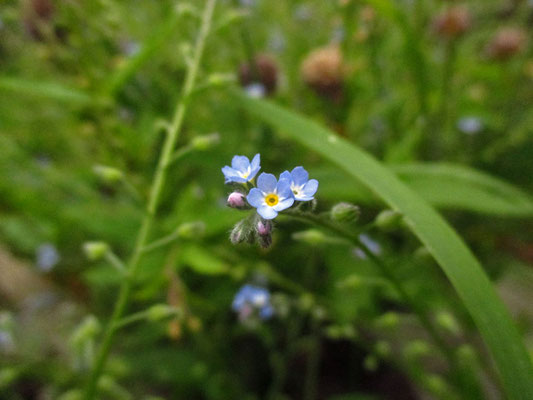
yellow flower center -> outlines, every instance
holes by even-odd
[[[274,206],[279,203],[279,199],[278,195],[272,193],[266,196],[265,199],[266,204],[270,206]]]

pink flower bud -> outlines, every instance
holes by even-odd
[[[227,205],[230,207],[239,209],[244,208],[246,208],[245,196],[242,193],[238,192],[232,192],[228,197],[227,201]]]
[[[265,236],[270,234],[272,229],[272,224],[268,221],[262,221],[260,220],[257,224],[257,233],[261,236]]]

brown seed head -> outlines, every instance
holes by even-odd
[[[330,46],[313,50],[304,60],[301,67],[301,74],[304,82],[317,92],[318,94],[338,101],[342,95],[342,88],[344,77],[344,70],[343,57],[340,49],[336,46]]]
[[[435,18],[433,22],[433,26],[436,33],[440,36],[447,39],[454,39],[464,34],[471,26],[471,15],[467,8],[463,6],[456,6],[450,8]]]
[[[487,51],[489,58],[497,60],[506,60],[510,58],[515,54],[521,51],[525,46],[527,38],[526,34],[522,29],[514,28],[502,28],[497,31],[495,35],[487,46]]]
[[[278,78],[278,68],[277,64],[272,57],[264,54],[259,54],[254,59],[254,64],[253,69],[249,63],[245,63],[240,66],[239,71],[239,78],[240,84],[244,87],[254,83],[261,83],[265,88],[267,95],[273,94],[276,90]]]

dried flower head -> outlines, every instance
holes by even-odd
[[[515,54],[521,51],[525,46],[527,37],[524,30],[517,28],[502,28],[497,31],[495,35],[487,46],[487,53],[489,58],[497,60],[506,60],[510,58]]]
[[[43,39],[43,34],[42,30],[43,26],[51,21],[55,10],[54,5],[52,0],[30,0],[23,2],[23,18],[25,29],[34,39],[39,40]]]
[[[463,6],[456,6],[448,9],[444,12],[436,17],[433,22],[433,28],[438,35],[446,39],[454,39],[464,34],[471,27],[472,19],[469,10]]]
[[[239,69],[239,82],[244,87],[260,84],[263,86],[266,95],[272,95],[276,90],[278,78],[278,68],[277,64],[273,58],[264,54],[259,54],[254,58],[253,65],[246,63],[242,64]]]
[[[304,60],[301,67],[301,74],[304,82],[308,85],[320,95],[327,97],[333,100],[340,100],[342,93],[342,89],[344,77],[344,71],[343,56],[338,46],[329,46],[314,50]]]

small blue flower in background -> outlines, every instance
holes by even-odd
[[[291,172],[287,171],[283,172],[280,177],[280,180],[288,180],[290,183],[290,188],[296,201],[308,201],[313,200],[315,194],[318,188],[318,181],[314,179],[309,180],[309,176],[307,171],[303,167],[299,166],[294,168]]]
[[[252,98],[258,98],[256,99],[264,98],[266,94],[266,89],[264,85],[260,83],[252,83],[248,85],[244,88],[244,89],[247,95]]]
[[[480,118],[473,116],[464,117],[459,119],[457,123],[457,127],[461,132],[465,134],[472,135],[476,134],[482,131],[484,127],[483,122]]]
[[[60,261],[60,257],[59,253],[54,245],[49,243],[44,243],[37,248],[36,253],[36,264],[39,269],[44,272],[48,272]]]
[[[234,156],[232,160],[231,167],[227,166],[223,167],[222,171],[225,177],[225,182],[228,183],[232,182],[243,183],[253,180],[255,176],[260,169],[260,154],[256,154],[250,163],[249,159],[245,156]]]
[[[290,187],[290,182],[286,179],[280,179],[279,183],[273,174],[262,173],[259,177],[257,183],[257,188],[252,188],[247,196],[247,200],[251,206],[255,207],[260,216],[267,220],[275,218],[279,212],[290,207],[295,202]]]
[[[274,310],[270,301],[270,292],[265,288],[260,287],[247,284],[240,289],[235,296],[232,305],[232,309],[239,314],[239,319],[244,320],[251,316],[255,313],[256,311],[261,319],[268,319],[272,317],[274,313]]]

